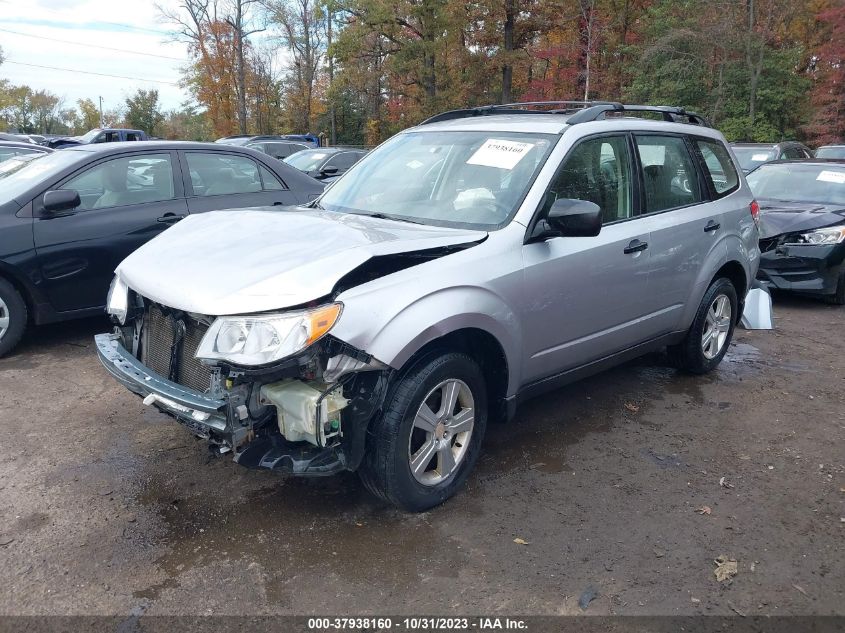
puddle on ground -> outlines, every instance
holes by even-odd
[[[324,479],[294,479],[267,472],[251,471],[235,479],[271,482],[262,487],[220,499],[209,491],[176,490],[152,481],[146,486],[139,502],[161,517],[163,531],[155,544],[166,548],[166,553],[156,561],[166,577],[162,582],[135,592],[134,597],[156,600],[164,590],[178,587],[180,574],[222,560],[239,560],[238,564],[260,573],[268,601],[284,606],[289,600],[287,585],[303,573],[333,574],[351,582],[396,586],[435,577],[456,577],[466,556],[457,541],[449,548],[450,536],[441,532],[431,518],[438,511],[417,515],[408,515],[377,501],[365,491],[355,475],[350,473]],[[215,468],[214,478],[230,475]]]

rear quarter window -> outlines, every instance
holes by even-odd
[[[739,185],[739,178],[727,149],[717,141],[701,139],[694,139],[695,144],[699,151],[705,167],[705,174],[711,183],[717,198],[721,198],[735,191]]]

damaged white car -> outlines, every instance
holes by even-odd
[[[310,476],[358,470],[368,489],[403,508],[418,511],[442,503],[463,483],[477,459],[488,419],[510,420],[520,400],[667,344],[680,366],[698,374],[714,369],[726,351],[759,262],[755,203],[720,134],[680,109],[606,104],[558,104],[553,112],[492,108],[447,113],[394,137],[366,157],[309,207],[241,210],[190,216],[135,252],[118,267],[107,304],[116,330],[95,337],[102,364],[124,385],[245,466]],[[604,116],[644,110],[661,113],[664,121]]]

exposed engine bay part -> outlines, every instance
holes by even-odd
[[[323,372],[323,379],[329,383],[333,383],[349,373],[370,370],[383,370],[389,368],[386,364],[371,357],[367,360],[343,354],[330,357]]]
[[[755,281],[751,289],[746,296],[744,310],[742,315],[740,324],[744,329],[753,330],[769,330],[773,329],[772,309],[772,301],[770,293],[759,281]]]
[[[341,410],[347,406],[348,400],[338,393],[336,388],[312,381],[307,383],[297,380],[290,379],[279,382],[263,385],[260,390],[260,404],[272,404],[276,407],[279,431],[284,438],[290,442],[298,442],[305,441],[319,447],[325,447],[329,439],[339,437],[341,433]]]

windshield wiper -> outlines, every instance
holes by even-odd
[[[364,215],[375,218],[380,219],[386,219],[403,222],[420,225],[425,223],[415,220],[400,216],[378,212],[376,213],[360,213],[360,215]]]

